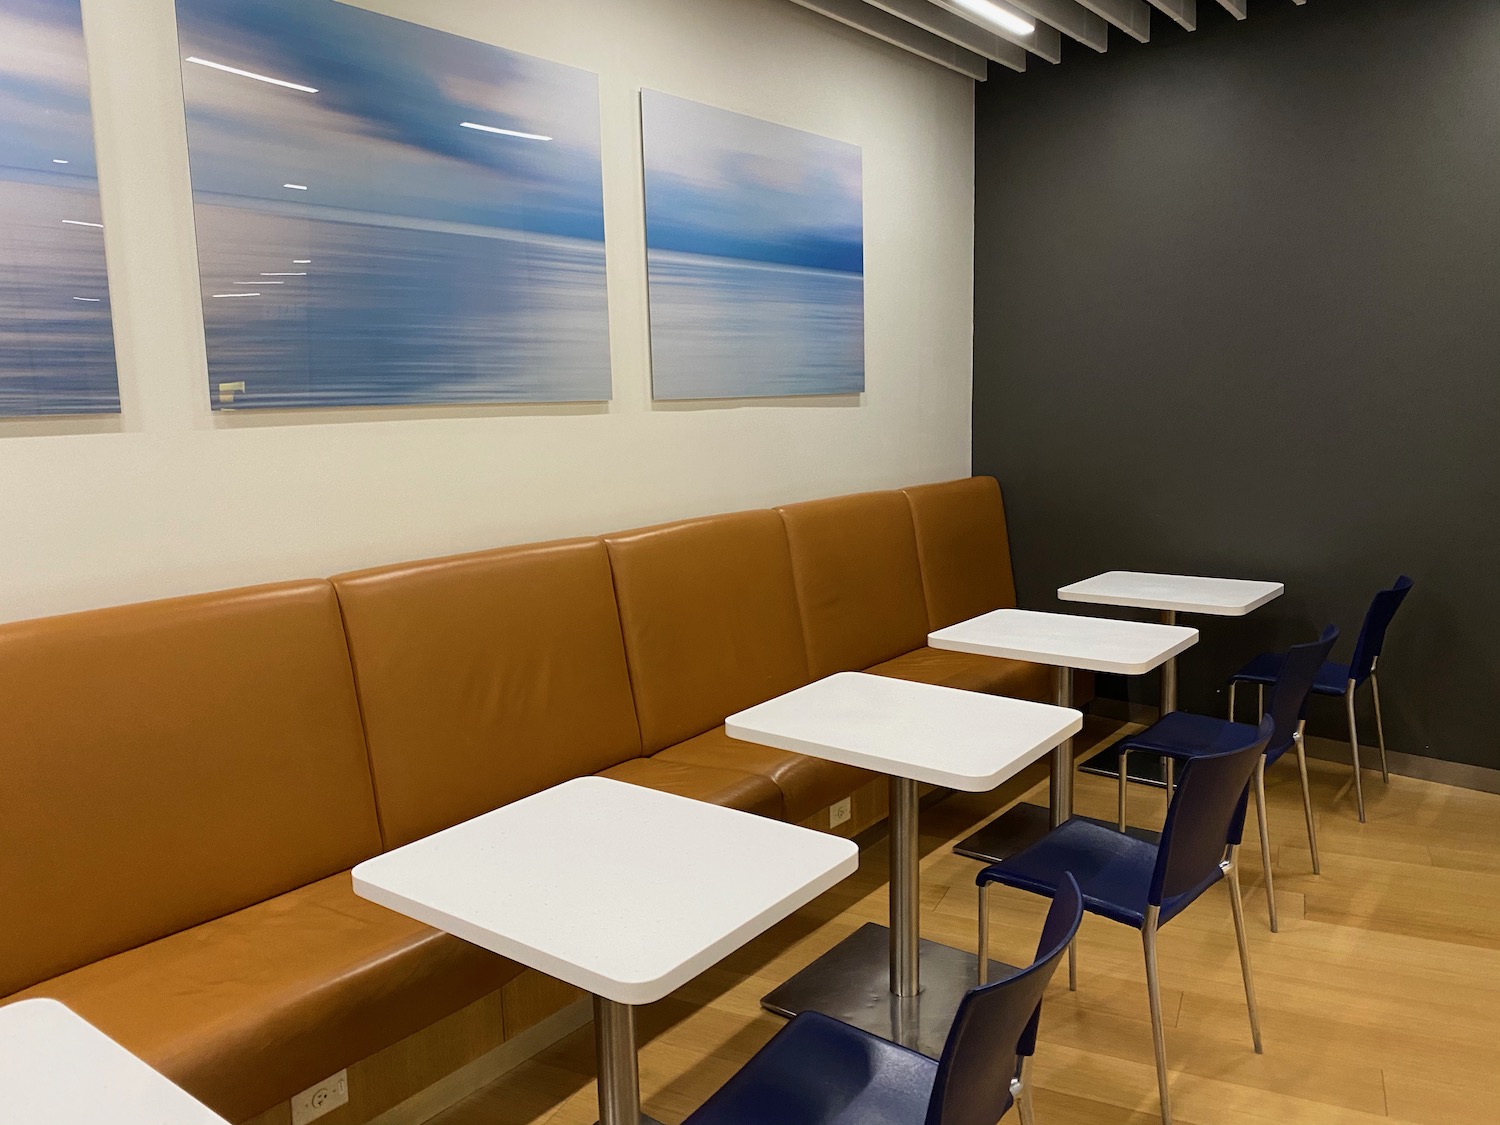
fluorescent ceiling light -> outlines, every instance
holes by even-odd
[[[317,88],[287,81],[194,56],[189,56],[185,61],[221,71],[281,87],[308,93],[319,93]]]
[[[293,260],[293,264],[312,264],[312,260]]]
[[[245,292],[241,293],[227,293],[213,294],[213,298],[229,298],[258,297],[262,295],[257,292]]]
[[[979,17],[1011,33],[1022,35],[1029,35],[1035,32],[1035,23],[989,0],[953,0],[958,6]]]
[[[76,301],[92,303],[98,303],[103,300],[99,298],[91,298],[75,296],[72,299]]]
[[[266,272],[259,275],[264,278],[285,277],[303,277],[307,276],[307,272]]]
[[[303,185],[292,183],[284,183],[282,186],[287,189],[306,191],[308,189],[307,185]]]
[[[544,135],[524,132],[485,125],[472,122],[461,122],[460,126],[466,128],[489,133],[540,141],[553,141],[553,137]]]
[[[58,159],[54,158],[52,161],[54,164],[65,165],[69,164],[71,161],[64,159]]]
[[[240,282],[236,281],[231,283],[239,286],[260,285],[281,285],[286,283],[279,280],[263,280],[259,282]]]
[[[61,220],[65,225],[75,225],[79,226],[99,229],[103,229],[103,223],[88,222],[75,220]]]

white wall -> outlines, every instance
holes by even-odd
[[[676,517],[964,475],[969,471],[972,314],[973,84],[781,0],[365,0],[363,6],[599,73],[601,80],[604,188],[615,400],[606,407],[519,407],[214,416],[209,406],[172,0],[84,0],[123,407],[120,421],[0,423],[0,619],[13,619],[524,541],[617,529]],[[651,404],[638,110],[643,85],[848,141],[864,148],[868,390],[858,399],[792,400],[712,406]]]

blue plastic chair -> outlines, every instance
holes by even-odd
[[[1376,670],[1389,624],[1413,585],[1413,579],[1403,575],[1391,587],[1376,594],[1368,610],[1356,643],[1352,661],[1348,664],[1326,662],[1318,672],[1312,690],[1314,694],[1345,698],[1354,776],[1354,786],[1359,822],[1367,821],[1363,795],[1355,702],[1356,690],[1368,680],[1372,688],[1382,775],[1385,782],[1390,782]],[[1240,682],[1258,684],[1262,712],[1265,686],[1276,680],[1283,657],[1276,653],[1262,653],[1230,678],[1229,719],[1235,718],[1236,687]]]
[[[1256,803],[1270,927],[1273,932],[1278,931],[1264,787],[1265,770],[1290,750],[1296,749],[1314,874],[1321,873],[1303,740],[1306,703],[1319,669],[1323,667],[1340,633],[1330,624],[1317,641],[1291,647],[1284,656],[1272,688],[1268,714],[1274,726],[1266,751],[1256,768],[1253,791]],[[1117,747],[1121,758],[1118,828],[1124,832],[1127,822],[1127,793],[1125,764],[1131,751],[1149,752],[1177,762],[1190,761],[1222,738],[1253,738],[1256,727],[1185,712],[1172,712],[1136,735],[1123,740]]]
[[[1261,1053],[1262,1047],[1236,862],[1247,808],[1249,784],[1274,728],[1269,716],[1256,728],[1228,727],[1217,741],[1187,763],[1170,803],[1159,843],[1151,843],[1086,818],[1072,817],[1027,848],[979,873],[981,933],[988,927],[988,884],[997,883],[1041,895],[1056,896],[1069,879],[1076,879],[1086,911],[1138,929],[1142,936],[1163,1125],[1172,1125],[1157,960],[1157,931],[1221,879],[1227,881],[1255,1051]]]
[[[1034,963],[996,982],[978,986],[962,999],[939,1061],[816,1012],[799,1013],[734,1076],[684,1122],[689,1125],[993,1125],[1016,1104],[1023,1125],[1033,1122],[1026,1067],[1035,1048],[1042,996],[1060,958],[1072,940],[1082,919],[1083,903],[1077,883],[1065,875],[1046,918]]]

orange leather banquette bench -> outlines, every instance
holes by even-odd
[[[0,1003],[33,996],[57,997],[229,1119],[241,1122],[507,985],[521,967],[355,897],[347,872],[362,860],[575,776],[595,773],[795,822],[807,819],[872,780],[860,770],[727,739],[725,716],[835,671],[856,670],[1042,699],[1051,681],[1041,666],[926,649],[926,632],[1015,601],[1001,495],[993,479],[973,479],[684,521],[596,538],[540,544],[0,626]]]

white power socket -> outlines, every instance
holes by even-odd
[[[850,820],[852,816],[852,798],[845,798],[830,807],[830,827],[835,827]]]
[[[323,1116],[334,1109],[348,1104],[348,1083],[347,1070],[343,1070],[291,1098],[291,1125],[305,1125]]]

